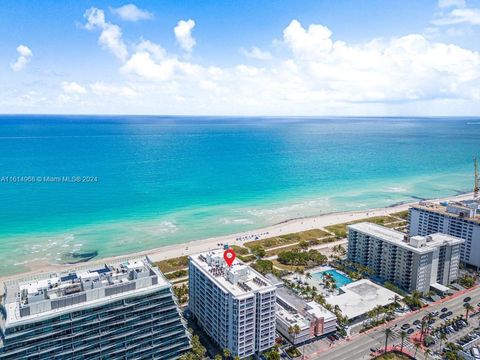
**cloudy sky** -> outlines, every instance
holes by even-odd
[[[131,114],[259,115],[480,115],[480,0],[398,0],[308,0],[176,1],[172,0],[123,2],[115,1],[15,1],[2,1],[0,19],[0,113]]]

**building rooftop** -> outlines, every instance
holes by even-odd
[[[158,269],[152,266],[148,258],[139,258],[120,261],[100,266],[85,266],[58,273],[51,273],[41,274],[18,280],[11,280],[4,283],[5,300],[4,305],[7,311],[7,323],[13,323],[43,316],[50,316],[60,311],[83,307],[92,303],[120,296],[124,293],[137,291],[154,286],[169,286],[168,282],[163,276]]]
[[[346,315],[350,320],[366,313],[379,305],[384,306],[394,302],[394,297],[397,295],[399,299],[403,298],[394,292],[376,284],[367,279],[364,279],[348,284],[340,288],[341,294],[339,295],[327,297],[326,301],[333,306],[338,305],[343,315]]]
[[[293,326],[298,325],[300,328],[302,330],[310,327],[310,321],[308,321],[305,317],[298,313],[296,313],[289,311],[280,305],[277,305],[276,315],[278,319],[279,319],[289,326]]]
[[[226,263],[223,257],[224,249],[215,250],[189,256],[190,261],[196,265],[204,274],[217,284],[225,291],[237,297],[248,295],[261,291],[270,291],[275,289],[274,285],[262,275],[240,260],[237,257],[229,268]]]
[[[328,310],[324,307],[318,303],[314,301],[311,301],[307,303],[306,308],[306,313],[315,317],[316,318],[324,318],[326,322],[332,319],[336,319],[336,315],[332,312]]]
[[[349,225],[348,228],[367,234],[406,249],[413,252],[420,253],[427,253],[432,251],[436,248],[443,245],[450,245],[450,246],[463,243],[463,239],[440,233],[437,233],[426,236],[414,236],[410,237],[403,233],[396,230],[372,223],[366,222]]]
[[[305,317],[312,316],[319,319],[324,318],[326,322],[336,318],[335,314],[328,310],[318,303],[314,301],[307,302],[303,299],[297,295],[289,288],[282,284],[277,287],[277,303],[279,303],[282,309],[283,309],[290,313],[297,313]]]
[[[462,218],[462,219],[480,224],[480,200],[468,200],[456,202],[445,202],[439,203],[428,201],[422,201],[417,204],[413,205],[412,204],[412,208],[423,210],[455,218]]]

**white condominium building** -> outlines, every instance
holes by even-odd
[[[480,267],[480,217],[479,204],[478,200],[471,200],[467,201],[445,203],[421,202],[417,205],[412,206],[409,210],[409,234],[413,236],[418,235],[423,236],[430,233],[440,232],[464,239],[465,243],[461,245],[460,256],[460,260],[468,264],[476,267]]]
[[[408,291],[417,290],[421,292],[428,292],[431,285],[439,284],[446,285],[457,279],[460,256],[460,246],[465,240],[444,234],[437,233],[426,236],[417,236],[409,237],[398,231],[371,223],[364,222],[348,226],[348,260],[370,267],[376,275],[385,280],[391,282]]]
[[[258,354],[272,347],[275,341],[275,326],[276,288],[263,276],[236,258],[231,267],[228,267],[223,258],[223,250],[216,250],[195,255],[189,256],[189,308],[200,326],[216,343],[222,349],[229,349],[233,357],[237,356],[243,358]]]

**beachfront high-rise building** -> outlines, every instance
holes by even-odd
[[[480,205],[478,200],[468,200],[470,201],[453,202],[447,203],[421,202],[417,205],[412,206],[409,210],[409,234],[413,236],[418,235],[424,236],[429,233],[440,232],[464,239],[465,243],[461,246],[460,259],[467,264],[480,268]]]
[[[425,236],[417,236],[409,237],[398,231],[371,223],[364,222],[348,226],[348,259],[368,267],[373,270],[374,274],[385,280],[395,284],[408,291],[417,290],[424,293],[430,290],[431,285],[438,288],[449,284],[457,279],[460,257],[460,246],[465,240],[445,234],[437,233]]]
[[[170,284],[146,257],[95,267],[83,267],[63,273],[40,274],[21,281],[9,281],[4,284],[4,296],[0,308],[0,359],[98,359],[102,358],[117,359],[175,359],[190,348],[190,340]]]
[[[276,288],[263,276],[236,258],[231,267],[227,266],[223,257],[223,249],[189,256],[189,307],[194,317],[203,330],[212,338],[221,349],[229,349],[233,356],[243,358],[258,354],[272,347],[275,341],[275,328]]]

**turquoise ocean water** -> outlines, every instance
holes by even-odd
[[[471,190],[473,181],[472,157],[480,152],[480,120],[469,118],[318,118],[252,118],[160,117],[0,116],[0,275],[23,271],[27,262],[34,260],[62,262],[66,254],[77,251],[98,252],[99,258],[262,227],[291,218],[329,212],[378,207],[424,198],[447,196]]]

